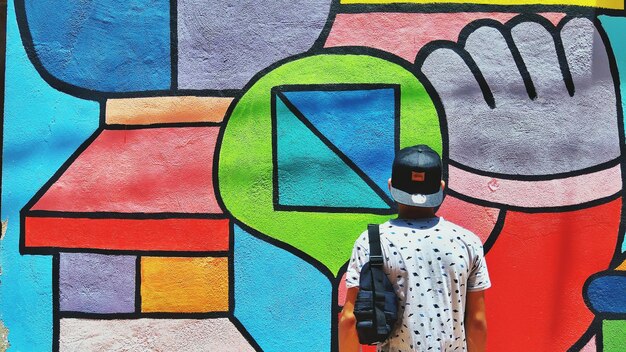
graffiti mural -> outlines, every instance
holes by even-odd
[[[386,185],[395,151],[413,144],[427,144],[443,155],[447,190],[439,214],[475,232],[484,242],[493,285],[487,292],[490,351],[623,351],[626,345],[626,270],[622,195],[625,145],[623,104],[626,60],[624,1],[612,0],[475,1],[385,0],[210,1],[197,0],[63,1],[13,0],[7,6],[3,124],[0,301],[0,350],[29,351],[171,350],[182,351],[338,351],[337,317],[345,298],[345,270],[355,238],[371,223],[387,221],[396,211]]]

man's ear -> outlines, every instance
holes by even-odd
[[[441,189],[444,189],[446,184],[444,180],[441,180]]]

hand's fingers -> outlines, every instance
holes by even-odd
[[[565,97],[569,95],[560,66],[553,36],[548,31],[545,27],[538,23],[534,22],[523,22],[516,25],[510,30],[515,44],[518,49],[533,83],[538,98],[554,98]]]
[[[478,82],[477,78],[461,55],[467,56],[465,59],[469,59],[469,55],[459,47],[451,44],[448,47],[435,49],[424,59],[421,70],[433,86],[440,98],[447,115],[461,115],[470,110],[475,110],[480,107],[489,108],[485,100],[483,90]],[[492,100],[491,94],[486,87],[489,97]]]
[[[508,43],[503,34],[499,29],[491,26],[482,26],[470,33],[465,42],[465,48],[471,55],[485,79],[494,97],[495,102],[497,106],[506,101],[514,100],[529,99],[529,96],[518,66],[516,62],[509,46],[513,43]]]
[[[566,57],[574,85],[575,93],[580,93],[592,86],[605,85],[612,91],[613,89],[613,81],[610,69],[608,55],[603,41],[592,22],[588,19],[584,18],[574,18],[564,25],[561,31],[561,36]]]

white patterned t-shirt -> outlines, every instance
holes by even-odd
[[[464,316],[467,291],[479,291],[491,287],[481,240],[473,233],[440,217],[424,219],[393,219],[380,225],[381,245],[384,261],[384,270],[394,287],[399,299],[399,319],[389,339],[378,346],[378,351],[467,351],[464,326]],[[367,230],[356,240],[346,274],[346,284],[347,288],[359,286],[359,277],[362,266],[369,260],[369,243]]]

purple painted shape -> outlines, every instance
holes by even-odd
[[[227,1],[201,0],[178,0],[178,87],[184,89],[240,89],[258,72],[279,60],[309,50],[320,35],[327,21],[332,0],[249,0]]]
[[[60,311],[73,311],[95,313],[124,313],[135,312],[135,286],[136,256],[127,256],[75,253],[61,253],[60,258],[59,276],[60,306]]]

